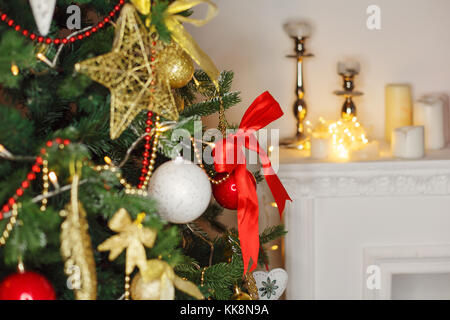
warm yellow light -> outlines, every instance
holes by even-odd
[[[353,117],[349,119],[341,119],[335,122],[326,122],[325,131],[324,129],[323,120],[319,119],[319,124],[314,128],[313,135],[331,139],[331,158],[337,159],[348,160],[350,157],[352,151],[363,149],[369,142],[366,136],[366,133],[364,129],[358,121],[356,117]]]
[[[18,76],[20,72],[19,67],[16,65],[18,64],[12,63],[11,68],[11,72],[14,76]]]
[[[40,52],[36,54],[36,56],[39,60],[44,61],[46,61],[47,60],[45,55],[42,53]]]
[[[271,147],[270,145],[268,149],[269,153],[273,152],[274,148],[274,147],[272,144]]]
[[[5,147],[1,144],[0,145],[0,153],[1,153],[5,151]]]
[[[272,207],[277,208],[278,207],[276,202],[272,202],[271,205]]]
[[[48,175],[50,180],[52,183],[56,183],[57,181],[58,180],[56,175],[55,172],[51,171]]]
[[[169,125],[166,125],[158,127],[157,130],[158,132],[163,133],[167,131],[173,127],[173,125],[172,127],[169,123]]]
[[[105,163],[109,165],[112,163],[111,157],[110,159],[108,156],[105,156],[104,159]]]
[[[277,245],[273,245],[271,248],[271,250],[276,251],[274,250],[278,250],[279,246]]]

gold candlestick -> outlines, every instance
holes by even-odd
[[[360,66],[358,62],[355,61],[339,62],[338,65],[338,74],[342,76],[343,80],[343,90],[339,90],[334,92],[337,96],[343,96],[345,99],[341,112],[341,117],[345,120],[350,120],[357,115],[356,107],[353,101],[353,97],[362,95],[363,93],[358,91],[354,91],[354,82],[355,76],[359,74],[360,70]]]
[[[309,139],[305,134],[304,123],[307,113],[307,106],[304,98],[305,94],[303,75],[303,62],[304,58],[313,56],[312,54],[306,53],[305,46],[305,42],[310,34],[310,27],[308,23],[296,21],[297,22],[289,22],[284,25],[285,32],[295,41],[295,55],[288,55],[287,57],[297,59],[296,70],[297,75],[296,92],[297,98],[293,107],[295,116],[297,121],[296,136],[293,138],[283,141],[281,145],[291,148],[300,149],[309,149],[310,144]]]

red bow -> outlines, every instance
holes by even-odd
[[[267,91],[257,97],[247,110],[242,119],[237,133],[230,135],[216,144],[214,155],[215,168],[217,172],[223,172],[234,173],[238,192],[238,229],[244,265],[244,275],[247,272],[251,258],[253,262],[250,272],[256,268],[258,259],[260,245],[259,242],[259,227],[258,223],[259,213],[258,200],[256,190],[251,176],[247,175],[246,162],[244,148],[257,152],[261,160],[264,175],[268,185],[273,195],[281,217],[287,200],[292,201],[273,169],[267,155],[263,149],[261,149],[254,133],[282,116],[283,113],[277,101]]]

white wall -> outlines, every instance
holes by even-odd
[[[227,112],[230,122],[238,123],[244,111],[254,99],[265,90],[269,90],[280,103],[286,115],[271,127],[281,128],[281,137],[292,136],[295,131],[295,122],[291,107],[294,100],[295,62],[284,57],[292,53],[293,44],[281,27],[286,19],[299,17],[309,19],[314,25],[313,36],[307,44],[308,48],[316,56],[307,60],[305,69],[306,89],[306,99],[309,106],[309,120],[315,120],[321,115],[328,119],[337,119],[343,101],[331,93],[342,86],[341,80],[336,73],[336,61],[346,57],[356,57],[361,61],[362,71],[356,82],[357,89],[365,92],[365,96],[356,99],[360,121],[367,127],[372,127],[372,137],[384,137],[384,87],[387,82],[407,82],[412,83],[415,97],[433,91],[450,93],[450,0],[215,0],[220,9],[219,16],[203,28],[187,27],[200,45],[216,63],[219,69],[230,69],[236,71],[234,89],[242,92],[243,104]],[[371,3],[381,7],[382,30],[370,32],[366,26],[366,9]],[[208,119],[209,125],[216,125],[217,119]]]

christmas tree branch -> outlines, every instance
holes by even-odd
[[[42,201],[42,200],[51,198],[60,194],[64,192],[69,191],[72,189],[72,184],[58,188],[57,190],[50,192],[45,195],[40,195],[33,198],[32,198],[31,202],[33,203],[37,203]],[[12,214],[10,210],[9,212],[4,213],[3,217],[5,218],[9,218]],[[88,182],[87,178],[86,180],[81,180],[78,185],[82,185]]]
[[[210,246],[209,267],[210,265],[211,267],[213,258],[214,250],[214,243],[201,234],[201,232],[194,230],[194,228],[190,225],[193,223],[189,224],[190,223],[186,224],[187,228],[194,234]]]

